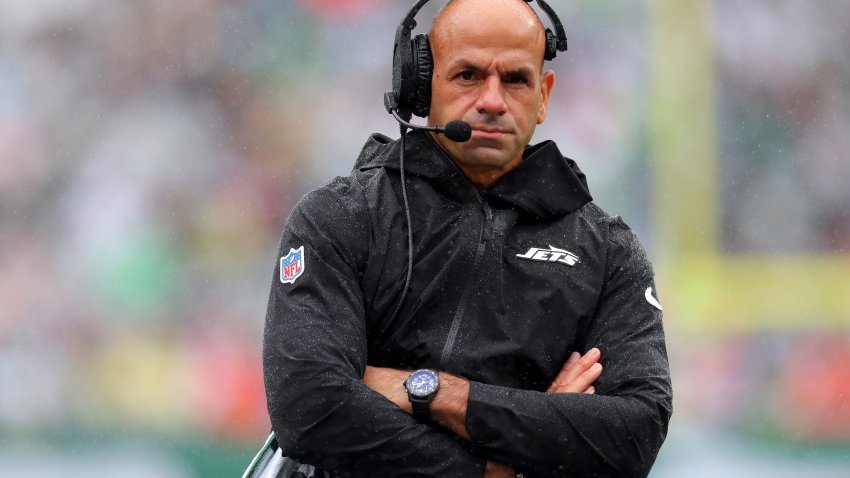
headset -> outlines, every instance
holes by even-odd
[[[428,116],[430,110],[431,94],[431,82],[434,64],[428,36],[422,33],[411,40],[411,33],[417,24],[415,17],[419,11],[429,0],[419,0],[410,10],[398,27],[395,38],[393,58],[393,67],[392,90],[385,93],[384,102],[387,111],[401,121],[410,121],[412,114],[423,118]],[[543,0],[537,0],[538,5],[545,12],[555,29],[555,34],[550,28],[545,28],[546,42],[544,59],[551,62],[556,56],[558,51],[567,51],[567,40],[564,27],[554,10]],[[530,3],[534,0],[523,0]]]

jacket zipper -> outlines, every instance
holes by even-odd
[[[483,257],[487,242],[490,238],[491,226],[493,215],[492,210],[483,199],[481,203],[484,215],[478,243],[471,273],[465,282],[463,292],[451,324],[444,347],[442,351],[439,364],[443,371],[451,355],[458,332],[465,313],[466,308],[476,275]]]

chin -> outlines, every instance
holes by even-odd
[[[471,149],[461,149],[459,152],[461,156],[458,161],[467,166],[474,167],[480,167],[501,168],[510,162],[515,155],[510,156],[505,154],[504,150],[486,147],[476,147]]]

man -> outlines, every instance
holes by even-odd
[[[582,173],[549,142],[527,147],[537,124],[544,122],[555,75],[542,69],[545,38],[543,24],[526,2],[515,0],[453,0],[435,18],[430,35],[433,64],[429,125],[461,119],[472,125],[472,139],[462,143],[419,131],[406,135],[407,177],[402,188],[400,170],[401,142],[374,135],[367,143],[351,174],[306,195],[291,214],[281,240],[281,260],[271,292],[264,345],[265,378],[272,425],[286,454],[342,476],[646,476],[663,441],[671,412],[671,391],[660,309],[654,294],[653,271],[635,236],[621,220],[608,216],[592,203]],[[407,281],[407,227],[413,237],[412,271]],[[410,193],[409,223],[402,198]]]

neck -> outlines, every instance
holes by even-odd
[[[487,189],[491,186],[506,174],[521,164],[522,160],[522,152],[517,157],[501,167],[497,168],[486,166],[464,166],[455,161],[457,166],[479,191]]]
[[[489,188],[503,176],[521,164],[524,151],[523,150],[512,160],[498,169],[491,166],[466,166],[455,160],[451,153],[436,139],[434,133],[430,134],[435,143],[452,161],[479,191]]]

